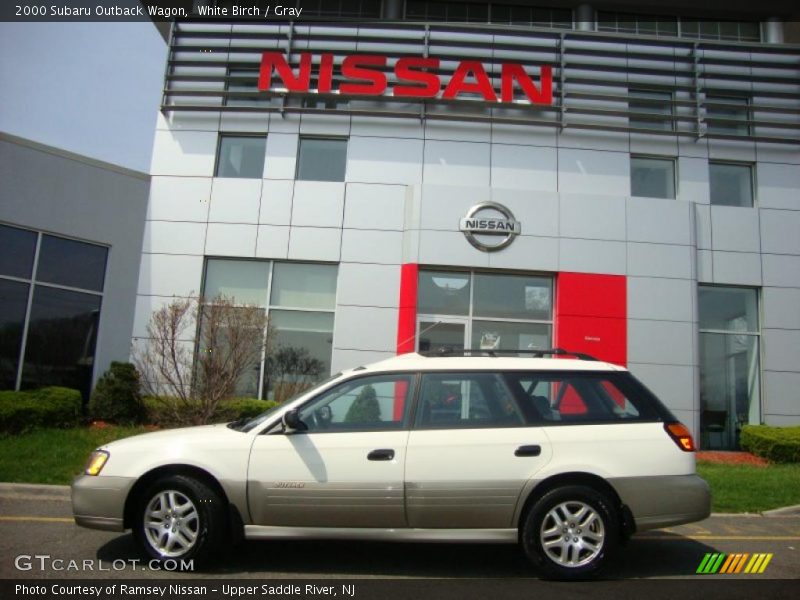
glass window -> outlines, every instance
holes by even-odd
[[[206,267],[205,290],[204,294],[208,301],[220,296],[232,298],[235,304],[247,304],[266,307],[267,287],[270,263],[266,261],[252,261],[213,259],[208,259]]]
[[[551,278],[529,275],[508,275],[496,273],[470,273],[420,270],[418,282],[418,334],[417,347],[420,352],[457,351],[465,348],[474,349],[511,351],[550,348],[552,336],[552,311],[553,283]]]
[[[519,427],[526,424],[519,408],[500,375],[493,373],[423,373],[420,391],[419,404],[416,414],[415,427],[423,429],[481,428]]]
[[[469,273],[428,271],[421,271],[419,275],[418,306],[418,312],[428,314],[467,315],[470,307],[470,283],[471,277]]]
[[[619,13],[599,11],[597,18],[599,31],[609,31],[623,33],[632,33],[644,35],[673,36],[677,35],[677,18],[664,15],[658,15]]]
[[[55,284],[95,291],[102,291],[104,282],[106,259],[108,250],[104,247],[43,234],[40,251],[39,261],[36,280]]]
[[[759,23],[755,22],[739,22],[738,25],[739,41],[749,41],[758,42],[761,38],[760,31],[761,29]]]
[[[642,157],[631,157],[631,195],[641,197],[664,198],[675,198],[675,183],[674,160]]]
[[[26,389],[47,386],[60,386],[79,389],[87,399],[91,383],[95,347],[101,304],[100,296],[42,286],[35,286],[22,375],[21,388]]]
[[[628,374],[588,373],[584,374],[534,373],[509,373],[506,378],[512,390],[519,400],[528,421],[561,423],[582,422],[617,422],[623,420],[656,420],[660,418],[658,401],[644,387]]]
[[[703,447],[711,449],[733,449],[738,447],[740,427],[745,424],[758,424],[760,420],[760,381],[758,295],[756,289],[710,286],[699,286],[701,431]]]
[[[220,140],[215,175],[216,177],[237,178],[252,178],[259,179],[263,177],[266,143],[266,136],[242,136],[225,134],[220,136]]]
[[[507,351],[545,349],[550,348],[551,328],[550,324],[476,320],[472,321],[472,337],[473,343],[471,347],[487,350],[503,350]]]
[[[16,383],[19,357],[23,335],[25,317],[28,299],[29,284],[13,281],[0,279],[0,389],[15,389]]]
[[[749,99],[745,97],[706,95],[706,120],[708,133],[712,133],[728,135],[739,135],[746,136],[751,132],[748,122],[749,116]],[[715,121],[715,119],[724,119],[724,122]]]
[[[347,139],[300,138],[297,173],[297,180],[334,181],[344,181],[346,166]]]
[[[668,92],[640,89],[629,89],[629,111],[633,113],[641,113],[659,116],[653,119],[631,116],[628,121],[631,128],[673,131],[672,113],[672,94]]]
[[[734,332],[742,332],[759,333],[757,293],[755,289],[730,287],[701,286],[699,290],[699,316],[701,329]]]
[[[201,353],[214,353],[220,361],[225,360],[225,356],[231,356],[231,341],[235,346],[236,360],[246,367],[234,385],[234,396],[254,398],[258,396],[258,387],[262,360],[261,347],[264,331],[251,328],[249,332],[242,324],[263,318],[265,309],[257,308],[232,307],[210,303],[202,306],[200,321],[201,325],[196,349]],[[201,382],[207,375],[212,378],[217,376],[218,372],[216,367],[217,361],[212,360],[205,363],[209,370],[195,368],[194,377]],[[239,334],[236,339],[232,338],[231,331]]]
[[[393,374],[359,378],[345,382],[325,392],[300,409],[299,414],[300,418],[308,427],[309,432],[365,431],[402,429],[407,427],[413,376],[408,374]]]
[[[0,224],[0,275],[4,275],[28,279],[31,279],[35,252],[37,233],[35,232]]]
[[[419,352],[456,352],[465,350],[465,341],[466,323],[453,323],[437,321],[433,321],[422,319],[419,323],[418,348]]]
[[[548,278],[519,275],[505,275],[476,273],[474,277],[474,316],[516,319],[526,319],[549,320],[552,313],[552,280]]]
[[[270,304],[274,307],[308,308],[313,309],[326,309],[333,310],[335,306],[337,266],[331,265],[284,263],[276,263],[274,270]]]
[[[742,164],[709,162],[710,201],[712,205],[719,205],[743,207],[753,207],[752,165]]]
[[[305,387],[329,375],[331,370],[331,363],[334,314],[318,312],[273,310],[270,313],[270,326],[271,336],[269,354],[265,368],[265,388],[282,399],[290,397]]]
[[[237,395],[267,398],[281,401],[294,396],[330,374],[337,273],[337,266],[301,263],[277,263],[269,261],[217,259],[207,259],[204,295],[210,299],[220,294],[233,298],[236,304],[250,304],[268,309],[267,351],[265,357],[237,383]],[[267,291],[271,281],[271,294]]]

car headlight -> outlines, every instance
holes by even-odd
[[[94,450],[91,454],[88,460],[84,471],[86,475],[94,476],[99,475],[110,456],[108,452],[103,450]]]

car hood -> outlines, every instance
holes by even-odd
[[[207,425],[155,431],[125,438],[105,444],[101,448],[111,450],[129,450],[136,446],[146,446],[150,447],[170,445],[196,442],[201,439],[208,440],[222,436],[235,435],[243,435],[242,433],[232,430],[225,424],[217,424],[213,425]]]

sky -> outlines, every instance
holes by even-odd
[[[167,46],[151,22],[120,23],[17,23],[1,22],[0,27],[0,131],[132,169],[149,173],[156,122],[161,97]]]

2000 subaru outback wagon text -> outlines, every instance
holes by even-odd
[[[541,575],[553,578],[583,578],[596,574],[633,532],[705,519],[711,510],[708,485],[695,474],[694,444],[688,430],[626,369],[576,354],[577,358],[503,357],[488,355],[426,357],[412,353],[339,374],[294,399],[248,421],[151,433],[106,444],[92,454],[85,472],[72,485],[73,511],[78,525],[115,531],[131,530],[142,549],[153,559],[193,559],[201,565],[240,537],[259,539],[296,537],[416,541],[485,541],[518,543]],[[570,354],[558,349],[545,354]]]

